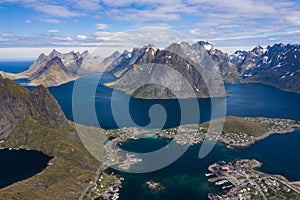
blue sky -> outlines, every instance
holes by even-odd
[[[52,1],[40,0],[0,0],[0,59],[8,55],[3,52],[23,52],[25,56],[35,57],[40,48],[49,49],[56,47],[71,49],[75,47],[78,49],[91,48],[96,46],[112,37],[128,31],[145,27],[162,27],[177,31],[195,40],[203,40],[211,42],[216,47],[231,53],[233,49],[250,48],[259,44],[264,46],[276,43],[300,43],[300,2],[296,0],[182,0],[165,0],[161,1],[153,0],[86,0],[82,1],[68,0],[56,0]],[[155,38],[160,33],[151,35]]]

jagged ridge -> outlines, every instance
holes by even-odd
[[[48,89],[43,86],[39,86],[31,92],[24,88],[20,85],[9,79],[4,79],[0,74],[0,94],[1,100],[0,109],[1,113],[0,120],[0,139],[4,139],[8,137],[10,133],[14,130],[18,124],[22,123],[25,119],[30,118],[41,123],[51,127],[61,128],[68,123],[63,112],[54,97],[49,93]]]
[[[237,52],[231,56],[231,61],[238,66],[240,74],[243,79],[242,81],[253,82],[257,82],[277,87],[277,88],[298,93],[300,93],[300,46],[296,44],[292,45],[292,44],[283,45],[285,44],[275,44],[264,49],[260,46],[255,47],[254,49],[248,52]]]
[[[214,49],[212,45],[206,42],[199,42],[192,45],[183,42],[179,44],[172,44],[164,50],[157,49],[154,45],[151,44],[142,48],[136,48],[131,52],[125,51],[120,57],[120,61],[117,65],[113,66],[110,72],[120,79],[116,82],[107,84],[107,86],[130,93],[134,92],[134,97],[147,98],[173,98],[176,96],[172,92],[172,90],[179,94],[178,98],[200,97],[215,96],[224,96],[225,94],[219,86],[222,81],[222,77],[217,75],[218,72],[225,77],[232,79],[238,79],[236,66],[230,63],[228,55],[221,52],[220,50]],[[176,73],[161,66],[167,66],[179,73],[185,80],[181,79]],[[191,94],[187,89],[187,85],[191,85],[194,94]],[[139,88],[136,87],[146,82],[152,83],[144,85]]]

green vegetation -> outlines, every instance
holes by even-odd
[[[41,151],[48,155],[53,156],[48,167],[40,173],[26,180],[14,184],[0,190],[0,199],[49,199],[75,199],[79,197],[83,191],[94,178],[96,170],[99,164],[83,146],[77,134],[73,124],[70,123],[68,127],[54,129],[33,119],[30,117],[26,117],[26,119],[22,124],[18,125],[4,144],[7,147],[18,147],[27,149],[33,149]]]
[[[260,136],[265,133],[268,132],[268,128],[269,128],[273,125],[271,124],[267,124],[259,122],[259,120],[253,120],[256,119],[260,119],[258,118],[246,118],[231,116],[226,116],[225,121],[223,128],[223,132],[224,134],[231,133],[246,133],[249,135],[256,137]],[[217,126],[224,122],[224,118],[212,121],[210,122]],[[209,123],[205,123],[204,122],[203,127],[207,130]]]

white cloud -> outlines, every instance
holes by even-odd
[[[107,32],[94,32],[96,33],[92,34],[92,37],[96,40],[104,41],[108,40],[117,34],[119,33]]]
[[[200,30],[196,29],[191,29],[190,32],[192,35],[201,35],[202,33]]]
[[[68,36],[57,36],[55,37],[52,38],[59,41],[72,41],[73,40],[72,37]]]
[[[129,21],[129,29],[146,26],[156,26],[169,28],[168,24],[165,26],[161,23],[170,23],[174,29],[187,33],[194,38],[199,38],[223,45],[233,43],[236,47],[240,42],[240,45],[246,45],[268,41],[276,42],[282,40],[282,42],[287,41],[299,41],[299,37],[300,23],[300,5],[299,1],[293,0],[266,0],[262,1],[258,0],[220,0],[159,0],[120,0],[116,1],[106,0],[88,0],[84,1],[68,0],[59,1],[33,0],[0,0],[0,6],[3,2],[20,4],[25,7],[35,9],[42,13],[38,20],[49,23],[61,23],[62,18],[68,18],[75,17],[74,19],[63,21],[68,25],[76,20],[83,21],[88,18],[101,19],[100,23],[95,25],[99,32],[89,35],[83,31],[83,33],[73,32],[73,35],[56,38],[46,38],[56,34],[45,34],[49,36],[20,36],[20,40],[15,39],[10,39],[12,43],[8,43],[8,37],[1,36],[6,43],[0,45],[1,46],[12,44],[13,45],[24,42],[43,45],[47,42],[61,44],[76,42],[83,44],[83,42],[90,44],[109,40],[112,36],[115,40],[115,33],[109,32],[111,25],[106,22],[107,18],[109,21],[118,20],[119,24],[125,20]],[[162,39],[157,36],[157,40]],[[95,22],[88,21],[90,24]]]
[[[98,23],[97,25],[96,23],[96,28],[100,30],[105,29],[109,28],[108,27],[106,24]]]
[[[212,37],[229,36],[233,33],[242,36],[254,30],[258,34],[264,34],[269,33],[292,26],[300,26],[300,5],[296,1],[284,0],[279,0],[275,2],[271,0],[260,1],[256,0],[244,0],[241,4],[241,0],[232,0],[228,1],[220,0],[166,0],[162,1],[154,0],[122,0],[116,1],[104,0],[102,1],[107,11],[94,17],[97,18],[112,18],[133,21],[148,21],[152,23],[159,21],[178,21],[179,24],[186,29],[191,29],[190,34],[205,37]],[[143,9],[135,8],[142,7]],[[192,21],[187,21],[192,18]]]
[[[71,11],[68,9],[62,6],[52,5],[40,5],[34,8],[37,10],[43,12],[47,14],[55,16],[64,17],[68,18],[69,17],[73,17],[82,15],[76,12]]]
[[[132,29],[145,29],[149,28],[149,29],[153,28],[153,29],[157,28],[162,29],[172,29],[175,27],[173,26],[172,26],[167,23],[152,23],[148,25],[137,25]]]
[[[101,8],[101,6],[99,4],[99,0],[85,0],[81,1],[74,1],[74,2],[78,8],[89,10],[96,10]]]
[[[57,24],[61,23],[61,21],[57,19],[49,18],[40,18],[37,20],[44,22],[50,23],[53,24]]]
[[[287,34],[292,34],[290,35],[295,34],[300,34],[300,30],[298,29],[299,30],[288,31]]]
[[[36,0],[1,0],[0,3],[16,3],[20,4],[25,7],[32,8],[40,12],[42,12],[49,15],[60,17],[66,17],[66,18],[79,16],[83,14],[73,11],[74,9],[73,10],[74,5],[78,5],[79,8],[81,4],[82,5],[82,9],[86,8],[91,7],[91,3],[89,7],[87,3],[79,3],[79,1],[71,0],[59,1],[54,1]],[[89,2],[96,1],[94,0],[86,0]],[[59,5],[58,6],[58,2],[61,4]]]
[[[130,11],[121,16],[120,19],[122,18],[127,20],[142,21],[172,21],[179,20],[181,19],[181,15],[179,13],[171,12],[173,13],[163,11],[158,9],[154,10],[140,10],[134,9]]]
[[[57,29],[52,29],[47,31],[49,33],[59,33],[61,31]]]
[[[29,24],[33,22],[32,21],[28,19],[25,21],[25,22]]]
[[[7,38],[15,37],[14,36],[14,34],[10,33],[6,33],[2,34],[2,37]]]
[[[75,37],[79,40],[86,40],[87,38],[87,36],[83,35],[78,35]]]

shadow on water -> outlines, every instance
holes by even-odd
[[[0,159],[1,163],[0,168],[0,188],[2,188],[19,181],[24,180],[31,177],[40,172],[47,167],[47,165],[51,157],[48,156],[39,151],[25,150],[10,150],[4,149],[0,151]]]

